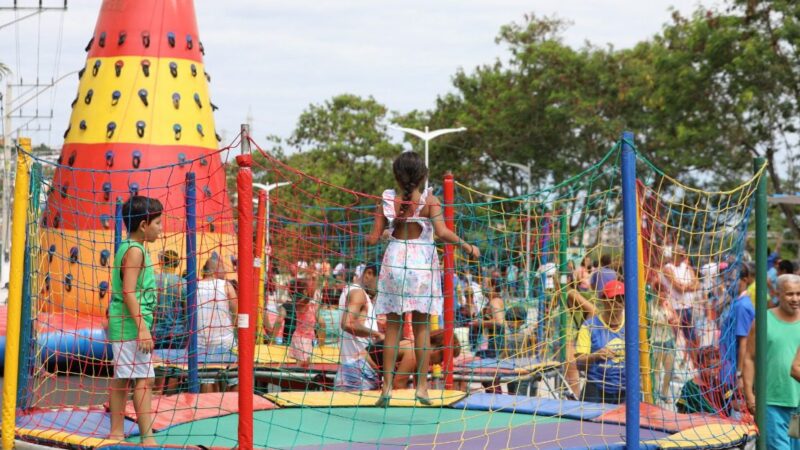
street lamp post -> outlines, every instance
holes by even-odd
[[[426,126],[424,131],[410,128],[399,127],[391,125],[389,127],[417,137],[424,141],[425,151],[425,163],[426,167],[429,167],[429,142],[435,138],[445,134],[461,132],[468,130],[464,127],[440,129],[432,131],[428,131],[430,127]],[[427,178],[425,188],[427,189],[428,185],[428,181]]]
[[[530,196],[533,191],[533,187],[531,178],[532,170],[532,163],[525,165],[517,163],[505,161],[498,161],[501,163],[517,169],[525,175],[527,182],[527,192],[526,207],[527,215],[526,220],[525,243],[526,260],[525,265],[525,274],[524,287],[526,300],[530,298],[530,283],[531,261],[531,229],[531,200]]]

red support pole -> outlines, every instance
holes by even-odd
[[[250,320],[255,318],[255,308],[253,271],[254,267],[253,240],[252,171],[251,173],[252,155],[244,154],[235,157],[239,168],[237,176],[238,206],[238,269],[239,289],[238,293],[239,307],[238,322],[239,412],[238,447],[242,449],[253,449],[253,395],[254,389],[253,374],[254,366],[255,324],[251,325]],[[243,128],[242,142],[249,138]]]
[[[263,252],[265,243],[266,213],[267,192],[261,189],[258,194],[258,205],[257,210],[256,223],[254,261],[255,265],[254,274],[254,289],[257,306],[257,314],[255,334],[259,344],[261,343],[264,331],[263,321],[265,316],[266,299],[265,298],[264,285],[262,282],[262,270],[269,274],[268,267],[262,268],[263,262]]]
[[[445,377],[445,389],[453,389],[453,346],[454,324],[454,295],[455,287],[454,282],[455,272],[454,249],[453,245],[445,243],[444,250],[444,305],[443,309],[444,319],[444,339],[443,370]],[[448,172],[445,176],[444,181],[444,212],[445,224],[451,231],[455,231],[454,219],[455,215],[453,203],[455,199],[454,192],[454,179],[452,174]]]

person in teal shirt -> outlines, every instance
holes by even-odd
[[[800,384],[791,377],[792,366],[795,355],[800,344],[800,276],[793,274],[785,274],[778,277],[778,306],[772,308],[767,311],[767,346],[766,365],[768,369],[766,395],[766,447],[772,449],[800,450],[800,439],[789,437],[788,430],[791,416],[800,412]],[[754,387],[755,373],[756,327],[752,326],[747,342],[747,351],[743,366],[742,381],[746,404],[751,413],[755,414],[756,402]]]
[[[180,263],[180,257],[175,250],[165,250],[159,254],[159,260],[161,267],[161,273],[156,274],[157,298],[158,302],[155,312],[155,320],[153,334],[155,349],[184,349],[188,342],[188,320],[186,306],[186,284],[177,273]]]
[[[141,196],[132,196],[122,206],[123,221],[128,233],[128,239],[124,240],[116,251],[112,273],[112,296],[109,308],[109,324],[108,331],[113,350],[114,378],[110,384],[109,405],[111,420],[110,439],[124,440],[124,411],[129,392],[133,390],[134,404],[142,445],[157,445],[152,433],[153,418],[151,401],[154,372],[152,361],[152,352],[154,345],[151,329],[153,324],[153,312],[156,305],[156,285],[152,262],[144,246],[145,242],[153,242],[161,235],[163,207],[159,200]]]

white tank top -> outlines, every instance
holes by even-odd
[[[369,338],[355,336],[343,330],[341,334],[340,343],[340,363],[353,363],[364,358],[367,347],[371,341]],[[363,288],[356,284],[346,286],[341,295],[339,301],[339,306],[342,311],[346,311],[347,305],[347,300],[351,291],[356,290],[363,290],[366,298],[367,312],[364,318],[364,326],[374,331],[378,331],[372,300]]]
[[[673,286],[671,282],[664,275],[664,283],[668,286],[671,304],[674,310],[679,310],[691,308],[696,297],[695,292],[693,291],[681,292]],[[674,274],[674,278],[679,282],[687,285],[693,281],[693,269],[685,261],[677,266],[671,263],[666,264],[664,269],[670,268]]]
[[[222,347],[232,348],[234,343],[234,334],[228,298],[225,289],[227,281],[220,279],[205,279],[198,281],[197,290],[198,336],[198,348],[203,349]]]

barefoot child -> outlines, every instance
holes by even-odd
[[[162,205],[158,200],[142,196],[132,196],[122,207],[123,220],[128,233],[128,239],[123,241],[116,253],[112,275],[112,297],[109,308],[109,339],[112,343],[114,362],[114,372],[109,399],[111,418],[110,439],[124,440],[124,411],[130,389],[133,384],[134,408],[136,412],[142,444],[157,445],[152,433],[153,416],[151,402],[154,373],[152,361],[153,339],[150,331],[153,323],[153,312],[156,305],[156,285],[152,262],[144,246],[144,242],[154,242],[162,232]]]

